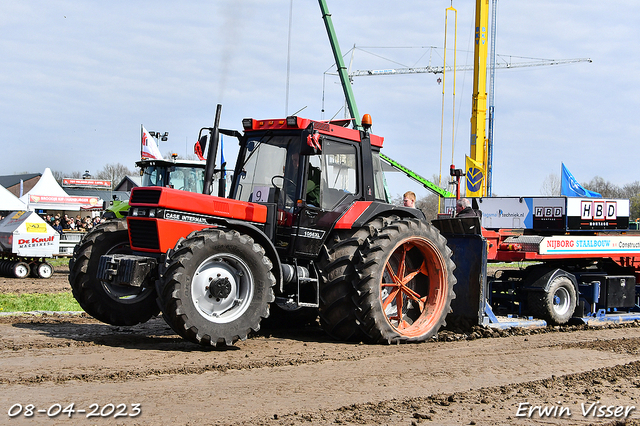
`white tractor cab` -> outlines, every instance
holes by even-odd
[[[156,186],[173,188],[190,192],[203,193],[204,180],[206,161],[174,159],[147,159],[136,162],[136,166],[140,169],[140,174],[142,178],[141,187],[151,187]],[[123,201],[119,200],[113,200],[105,208],[104,219],[122,218],[128,216],[129,208],[128,200]]]
[[[142,160],[136,163],[140,170],[142,178],[142,187],[147,187],[156,186],[167,187],[190,192],[202,193],[203,191],[205,166],[207,162],[196,160]]]

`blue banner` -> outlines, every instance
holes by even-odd
[[[226,178],[226,162],[225,160],[223,150],[224,152],[223,145],[223,135],[220,135],[220,159],[221,163],[220,165],[222,172],[222,178]]]
[[[563,162],[562,165],[561,188],[561,195],[565,196],[576,197],[587,197],[602,198],[601,194],[583,188],[565,166]]]

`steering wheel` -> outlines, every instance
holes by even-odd
[[[280,189],[282,189],[284,185],[285,181],[291,183],[295,188],[295,183],[291,180],[281,175],[276,175],[271,178],[271,183],[273,187]],[[275,180],[278,179],[282,179],[282,185],[280,188],[277,184],[276,186]]]

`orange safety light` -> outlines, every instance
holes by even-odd
[[[362,123],[361,121],[362,126],[366,129],[368,129],[372,127],[372,120],[370,114],[364,114],[362,118]]]

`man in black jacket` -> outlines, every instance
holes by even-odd
[[[466,198],[459,198],[456,203],[456,217],[473,217],[480,216],[476,210],[472,209],[470,200]]]

